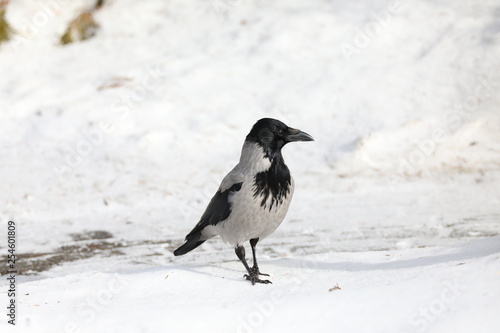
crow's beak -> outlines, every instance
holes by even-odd
[[[287,133],[286,138],[288,142],[303,141],[314,141],[313,137],[310,135],[297,129],[289,128],[288,131],[288,135]]]

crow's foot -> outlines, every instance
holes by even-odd
[[[261,280],[258,276],[260,275],[253,273],[253,269],[251,274],[245,274],[244,277],[248,280],[252,282],[252,285],[255,285],[256,283],[267,284],[271,284],[273,283],[269,280]],[[262,274],[261,275],[265,275],[263,274]]]
[[[261,273],[258,266],[256,265],[254,265],[251,269],[252,274],[265,276],[270,276],[269,274]]]
[[[250,270],[249,274],[245,274],[244,276],[247,280],[251,281],[254,286],[256,284],[254,283],[271,284],[272,284],[272,282],[268,280],[261,280],[259,277],[259,275],[265,276],[269,276],[269,274],[262,273],[259,271],[259,267],[256,265],[254,265]]]

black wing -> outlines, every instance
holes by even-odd
[[[186,237],[186,239],[193,233],[200,231],[204,228],[209,225],[215,225],[222,221],[226,220],[229,216],[231,212],[230,206],[228,198],[230,193],[239,191],[241,189],[243,182],[234,184],[228,189],[222,192],[219,189],[211,200],[207,208],[201,218],[199,222],[195,227]]]
[[[185,238],[185,243],[174,252],[175,255],[182,255],[192,250],[202,244],[207,239],[203,239],[201,233],[204,228],[210,225],[215,225],[222,221],[226,220],[231,215],[231,210],[229,200],[229,195],[240,190],[242,186],[243,182],[239,182],[234,184],[226,190],[222,191],[219,189],[211,200],[208,206],[197,225],[194,228]]]

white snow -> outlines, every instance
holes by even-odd
[[[500,332],[500,147],[500,8],[497,1],[307,1],[303,0],[251,1],[110,0],[95,16],[101,28],[94,39],[63,47],[56,44],[69,21],[95,1],[17,0],[9,3],[8,18],[18,37],[0,47],[0,224],[3,231],[9,219],[18,222],[18,253],[24,254],[29,275],[18,275],[18,319],[14,329],[0,311],[1,332],[282,332],[324,331],[357,332]],[[174,257],[172,252],[196,223],[225,174],[238,162],[241,144],[254,122],[261,117],[274,117],[311,134],[317,141],[287,145],[283,154],[296,182],[295,196],[284,224],[258,246],[261,270],[270,274],[273,284],[252,286],[242,278],[244,271],[231,248],[216,238],[186,256]],[[0,285],[0,308],[5,309],[7,282],[3,276]],[[6,241],[1,241],[0,255],[7,254]]]
[[[20,314],[22,331],[51,332],[155,332],[167,330],[177,332],[207,331],[228,332],[274,332],[286,330],[300,332],[305,330],[324,331],[340,330],[350,332],[464,332],[468,331],[495,332],[498,327],[499,294],[498,281],[500,277],[500,236],[454,247],[350,253],[341,252],[268,260],[261,266],[261,270],[272,275],[274,284],[256,287],[242,281],[240,263],[235,261],[198,265],[165,265],[150,269],[113,273],[90,271],[24,283],[20,287],[23,294]],[[328,291],[338,285],[342,289]]]

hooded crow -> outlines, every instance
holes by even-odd
[[[198,247],[208,239],[218,235],[226,242],[234,246],[236,255],[243,264],[247,271],[244,277],[253,283],[272,283],[268,280],[260,280],[259,275],[268,275],[260,272],[257,262],[255,248],[259,240],[268,236],[275,231],[284,219],[291,201],[294,189],[294,182],[289,170],[284,161],[281,150],[288,142],[303,141],[313,141],[312,136],[297,129],[291,128],[278,120],[267,118],[258,120],[247,136],[243,146],[240,161],[224,179],[205,211],[197,225],[185,238],[185,243],[173,252],[175,256],[183,255]],[[253,268],[249,267],[245,258],[245,249],[242,244],[247,241],[251,244],[253,258]]]

